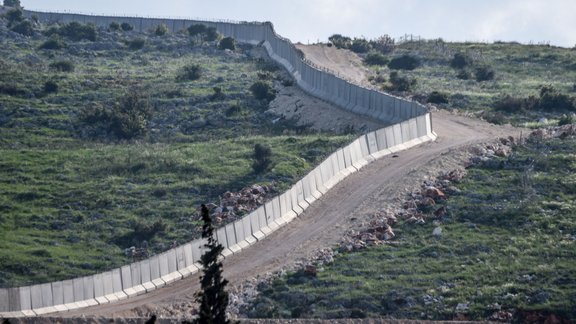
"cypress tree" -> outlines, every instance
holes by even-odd
[[[200,303],[199,316],[193,323],[206,323],[210,324],[215,323],[231,323],[226,317],[226,310],[229,298],[228,293],[224,290],[228,282],[222,275],[222,264],[218,259],[223,250],[223,246],[217,242],[214,236],[214,230],[210,216],[207,207],[203,204],[201,208],[201,213],[203,224],[202,238],[207,239],[207,243],[204,245],[207,249],[201,258],[201,263],[203,267],[203,274],[200,279],[201,285],[201,289],[196,296],[196,301]]]

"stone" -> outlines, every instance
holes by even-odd
[[[467,303],[458,303],[456,307],[456,312],[464,312],[468,310],[469,308],[469,304]]]
[[[434,228],[433,232],[432,234],[436,237],[441,237],[442,235],[442,228],[438,226],[439,227]]]

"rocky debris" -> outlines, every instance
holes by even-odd
[[[206,204],[212,216],[218,224],[233,221],[240,217],[253,211],[264,204],[265,202],[274,191],[274,185],[251,185],[253,186],[246,187],[237,192],[226,191],[222,196],[219,204],[213,203]]]
[[[565,139],[570,138],[576,136],[576,124],[567,124],[569,125],[558,126],[545,128],[541,128],[537,129],[530,133],[529,137],[533,139],[540,140],[555,138]]]

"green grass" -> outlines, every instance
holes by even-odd
[[[128,50],[124,44],[125,34],[108,33],[100,30],[98,42],[68,42],[68,48],[60,50],[37,50],[47,38],[39,37],[22,41],[6,37],[0,50],[0,86],[14,86],[16,94],[0,93],[0,238],[0,287],[25,285],[64,279],[99,272],[131,262],[122,252],[127,248],[148,243],[150,254],[166,250],[173,242],[184,243],[199,236],[198,206],[202,203],[217,202],[224,192],[237,190],[256,183],[273,185],[276,194],[288,188],[332,152],[355,137],[307,132],[287,122],[272,124],[273,117],[266,114],[268,103],[255,100],[248,89],[265,70],[271,78],[281,82],[284,78],[277,67],[248,55],[252,47],[242,47],[232,56],[209,45],[193,46],[188,36],[178,34],[148,38],[145,47],[138,51]],[[88,131],[96,126],[82,123],[78,116],[87,107],[96,104],[110,108],[132,87],[139,87],[150,102],[153,117],[148,121],[146,135],[127,141],[118,139],[102,131]],[[251,168],[253,149],[257,142],[272,148],[272,167],[262,174],[255,174]],[[197,64],[203,68],[200,80],[181,82],[176,79],[180,69],[187,64]],[[75,70],[67,73],[50,70],[49,64],[63,60],[74,62]],[[59,93],[43,94],[43,83],[53,79],[59,84]],[[165,226],[165,230],[147,236],[138,231],[156,223]],[[225,97],[213,99],[214,87],[220,87]]]
[[[485,320],[500,309],[520,316],[520,311],[542,311],[574,320],[576,315],[576,217],[574,213],[576,194],[576,142],[572,140],[552,140],[544,142],[534,142],[518,148],[509,158],[495,160],[470,169],[469,174],[457,187],[462,191],[448,200],[449,213],[442,223],[443,233],[441,238],[433,237],[432,232],[436,226],[430,221],[423,225],[401,223],[395,227],[397,245],[376,246],[357,252],[338,254],[333,263],[323,268],[315,279],[301,272],[292,273],[261,289],[261,295],[255,302],[256,316],[275,317],[310,317],[331,318],[391,316],[397,318],[449,320],[458,318],[456,308],[460,304],[467,304],[469,308],[463,312],[467,319]]]
[[[524,45],[513,43],[496,43],[492,44],[474,43],[448,43],[433,40],[420,42],[409,42],[398,45],[392,56],[407,54],[418,57],[422,63],[421,67],[411,71],[400,71],[400,74],[417,80],[417,85],[408,95],[414,95],[416,99],[425,102],[428,95],[433,91],[437,91],[448,94],[450,103],[438,105],[441,108],[462,110],[477,113],[494,122],[509,122],[520,125],[537,120],[543,116],[550,118],[557,117],[559,112],[532,111],[528,113],[524,112],[516,114],[494,113],[492,106],[494,101],[504,95],[524,98],[538,95],[540,88],[545,85],[551,85],[562,93],[574,96],[575,91],[576,69],[576,53],[572,49],[537,45]],[[466,68],[472,72],[472,76],[468,81],[457,78],[459,70],[451,67],[450,62],[455,53],[463,53],[472,59],[472,66]],[[476,66],[487,66],[495,71],[495,79],[478,83],[475,79],[473,71]],[[371,70],[388,78],[390,71],[387,67],[376,67],[372,66]]]

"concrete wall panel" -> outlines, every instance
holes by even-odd
[[[216,238],[219,243],[223,246],[222,256],[227,257],[233,254],[232,250],[229,248],[230,246],[227,240],[225,227],[221,227],[217,229],[216,228],[215,234],[216,232]]]
[[[237,239],[237,243],[241,249],[245,249],[245,248],[249,247],[250,243],[246,240],[246,237],[251,235],[245,233],[245,221],[246,217],[242,217],[244,218],[235,221],[234,223],[234,227]],[[250,226],[249,219],[246,223],[249,227]]]
[[[13,306],[11,310],[12,311],[22,310],[23,311],[31,310],[32,308],[32,300],[31,293],[32,295],[31,287],[29,286],[22,286],[24,287],[19,287],[18,294],[19,292],[19,305],[13,305],[17,303],[15,303],[11,306]],[[20,309],[18,309],[14,306],[20,306]]]
[[[43,306],[42,293],[42,289],[41,285],[33,285],[35,286],[30,286],[30,290],[31,302],[32,309],[42,308]]]
[[[75,301],[74,286],[74,281],[72,280],[65,280],[62,282],[63,290],[63,304],[65,304],[69,310],[77,307],[72,307]]]
[[[9,290],[7,289],[0,289],[0,312],[6,312],[6,313],[11,311],[10,306],[10,301]]]
[[[366,135],[366,139],[367,143],[368,153],[373,155],[379,151],[378,147],[378,143],[376,135],[376,132],[371,132],[367,134]]]
[[[63,308],[61,307],[65,304],[64,301],[64,289],[62,280],[57,282],[52,282],[52,288],[51,286],[53,304],[58,311],[65,311],[68,309],[64,307]]]
[[[166,252],[168,259],[168,271],[169,273],[173,273],[177,271],[178,269],[176,251],[176,249],[175,248]]]
[[[244,229],[245,236],[244,240],[250,245],[254,244],[257,240],[253,233],[259,231],[259,229],[255,231],[252,230],[252,222],[255,221],[257,222],[257,215],[253,210],[253,212],[245,216],[241,219]]]
[[[309,205],[308,200],[307,202],[306,197],[303,180],[299,180],[293,187],[294,193],[296,196],[298,206],[304,211]]]
[[[272,232],[272,230],[268,227],[268,223],[267,219],[265,206],[261,206],[256,210],[258,222],[258,228],[256,229],[253,228],[253,235],[255,230],[259,229],[260,232],[262,232],[263,236],[266,236]]]
[[[166,252],[165,252],[158,255],[158,260],[160,272],[159,273],[160,277],[162,277],[168,274],[169,273],[168,262],[168,256]]]
[[[227,241],[229,245],[229,249],[234,253],[237,253],[241,251],[241,249],[239,245],[238,244],[234,225],[235,224],[231,223],[225,226],[225,230],[227,238]]]
[[[121,300],[126,298],[129,296],[123,291],[122,282],[122,276],[120,267],[115,269],[111,270],[112,275],[113,293],[115,297]]]
[[[161,287],[165,285],[165,282],[161,279],[160,270],[160,266],[159,255],[152,256],[154,257],[149,258],[150,272],[151,281],[153,285],[157,288]]]

